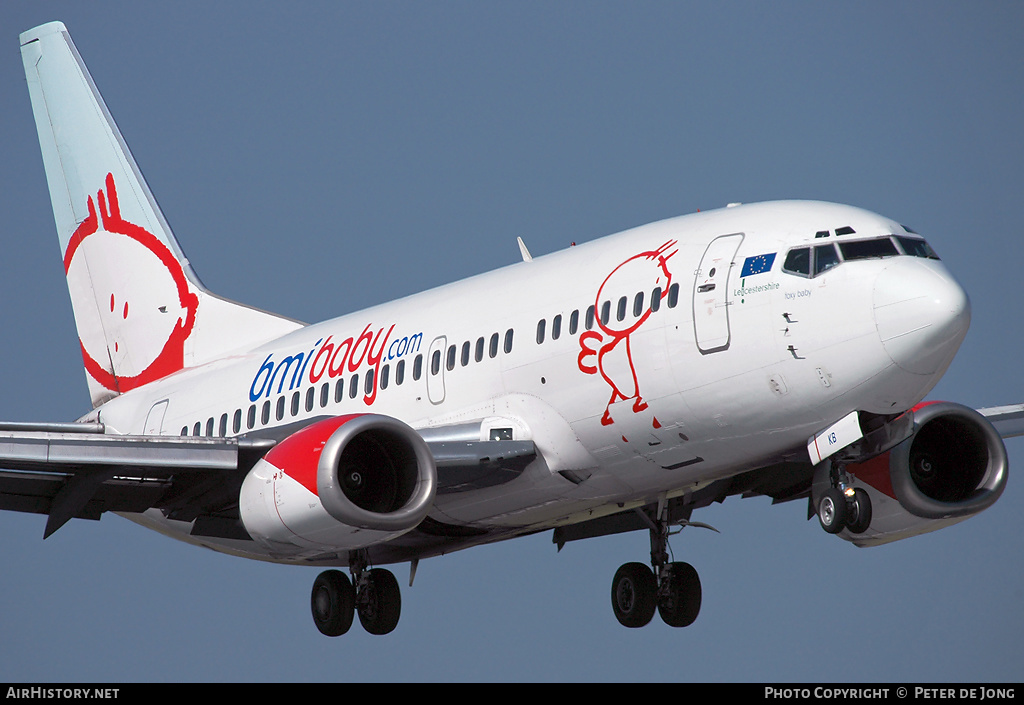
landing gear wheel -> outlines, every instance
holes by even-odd
[[[686,627],[693,623],[699,614],[702,597],[701,585],[697,571],[690,564],[683,562],[674,562],[667,565],[666,590],[659,591],[658,611],[663,621],[668,625],[674,627]]]
[[[311,608],[314,621],[319,631],[325,635],[333,637],[342,635],[348,631],[353,621],[355,597],[355,591],[348,577],[342,572],[335,570],[329,570],[320,574],[314,582],[311,594]]]
[[[615,574],[612,585],[611,595],[613,610],[616,618],[624,627],[637,628],[647,625],[653,617],[657,604],[657,582],[652,570],[642,563],[633,562],[622,565]]]
[[[817,512],[820,524],[825,531],[832,534],[838,534],[846,526],[848,513],[846,503],[846,499],[843,494],[838,488],[833,487],[826,490],[818,502]]]
[[[853,501],[850,505],[850,511],[847,520],[847,527],[851,533],[858,534],[864,533],[870,525],[872,517],[872,507],[870,497],[867,492],[861,488],[857,488],[854,493]]]
[[[380,568],[375,568],[368,571],[364,581],[360,581],[360,588],[356,601],[356,607],[360,622],[365,630],[370,634],[381,635],[389,633],[395,629],[399,621],[401,609],[401,596],[398,582],[390,571]]]

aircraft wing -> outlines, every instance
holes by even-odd
[[[978,410],[995,428],[1002,438],[1016,437],[1024,435],[1024,403],[1005,406],[985,408]]]
[[[192,533],[198,535],[248,539],[237,513],[240,485],[253,464],[277,443],[274,438],[215,438],[105,434],[102,423],[0,423],[0,509],[48,515],[44,539],[73,518],[98,519],[106,511],[138,513],[157,507],[170,519],[195,522]],[[537,452],[531,441],[427,442],[438,468],[438,493],[460,492],[501,484],[517,477]]]

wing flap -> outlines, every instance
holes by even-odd
[[[238,468],[238,439],[217,439],[188,437],[132,436],[35,431],[0,431],[0,467],[11,469],[40,469],[73,472],[83,467],[102,466],[116,466],[130,468],[145,468],[149,471],[190,469],[195,470],[222,470]]]
[[[102,425],[75,429],[59,425],[23,425],[5,424],[0,431],[0,482],[0,509],[49,515],[43,538],[49,536],[72,518],[97,519],[106,511],[138,513],[159,505],[167,496],[186,496],[198,501],[204,493],[193,491],[197,487],[208,489],[238,475],[240,450],[260,444],[231,439],[104,435]],[[193,514],[202,511],[202,502],[197,501]]]

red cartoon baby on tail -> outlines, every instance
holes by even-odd
[[[86,369],[95,381],[114,393],[124,392],[182,369],[185,343],[194,326],[199,299],[190,289],[180,264],[166,245],[142,226],[129,222],[122,217],[113,175],[107,174],[104,189],[87,198],[88,215],[73,234],[65,251],[64,262]]]

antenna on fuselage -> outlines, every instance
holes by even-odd
[[[530,262],[533,258],[521,237],[517,237],[519,248],[524,262]]]

